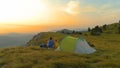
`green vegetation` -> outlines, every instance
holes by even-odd
[[[49,37],[53,37],[55,41],[57,39],[59,44],[60,42],[66,35],[61,33],[49,32],[40,33],[37,35],[33,37],[34,38],[30,40],[27,45],[29,46],[20,47],[16,47],[10,48],[0,49],[0,67],[9,68],[120,68],[120,48],[120,34],[116,33],[118,32],[118,23],[114,23],[116,24],[106,25],[104,25],[104,29],[103,33],[99,36],[92,36],[90,33],[90,32],[83,33],[82,35],[78,34],[68,34],[76,37],[82,37],[86,38],[86,40],[94,45],[97,52],[96,52],[92,54],[78,54],[66,52],[59,52],[54,50],[56,49],[52,49],[40,48],[38,45],[43,42],[46,43],[49,39]],[[117,28],[113,28],[116,27],[117,25]]]
[[[96,36],[101,35],[102,31],[103,32],[101,28],[98,26],[94,26],[96,27],[91,30],[91,35],[98,35]]]
[[[82,54],[78,54],[63,52],[57,52],[53,50],[55,49],[43,49],[38,46],[31,46],[19,47],[11,48],[1,49],[0,52],[0,66],[4,66],[6,68],[107,68],[119,68],[120,66],[120,48],[120,35],[118,34],[103,34],[100,36],[90,36],[92,35],[83,36],[82,37],[86,38],[88,41],[94,44],[96,49],[97,49],[97,52],[93,54],[86,55]],[[74,35],[72,36],[78,37],[82,36],[81,35],[77,34],[79,35]],[[59,35],[61,35],[60,33]]]
[[[106,33],[111,34],[115,34],[113,33],[119,34],[119,31],[120,23],[113,23],[115,24],[106,25],[106,24],[102,26],[103,32]]]
[[[120,34],[120,21],[117,23],[116,23],[108,25],[106,24],[102,26],[96,26],[93,28],[92,29],[88,28],[88,32],[91,32],[91,35],[97,35],[97,36],[101,35],[101,33],[114,34]]]
[[[35,45],[33,46],[37,45],[37,46],[41,44],[42,43],[46,43],[47,44],[50,37],[53,37],[53,39],[58,41],[59,43],[62,39],[62,38],[66,36],[65,34],[53,32],[42,32],[44,33],[40,33],[34,36],[27,44],[28,45]]]

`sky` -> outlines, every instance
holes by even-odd
[[[120,20],[120,0],[0,0],[0,33],[26,33],[33,32],[48,31],[66,28],[71,29],[79,29],[91,27],[98,25],[108,24],[116,22]]]

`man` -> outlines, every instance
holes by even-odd
[[[54,44],[54,42],[51,36],[50,39],[48,43],[48,49],[51,48],[53,48]]]

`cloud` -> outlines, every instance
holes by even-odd
[[[44,18],[41,18],[42,15],[36,19],[35,17],[35,21],[30,20],[30,22],[25,22],[25,24],[19,25],[7,25],[9,26],[4,25],[0,25],[1,29],[0,30],[2,32],[31,32],[48,31],[54,29],[71,28],[71,27],[78,28],[85,28],[98,25],[101,25],[105,23],[111,23],[119,19],[120,17],[120,9],[115,7],[118,6],[113,5],[109,4],[111,3],[103,4],[100,6],[99,7],[94,5],[94,4],[92,5],[88,3],[84,5],[79,3],[83,3],[82,2],[81,0],[67,0],[63,3],[61,4],[59,1],[62,1],[63,2],[63,0],[59,0],[58,3],[56,4],[47,4],[47,8],[50,10],[48,10],[50,14],[49,15],[48,14],[44,12],[43,15],[46,14],[48,15],[49,16],[43,19]],[[32,25],[25,25],[27,24],[31,23],[30,24]],[[53,1],[57,1],[58,0],[55,0]],[[48,0],[49,1],[51,2],[52,1]],[[120,3],[119,1],[118,5],[119,4]]]
[[[69,1],[65,6],[63,10],[67,13],[75,15],[79,14],[80,10],[79,3],[78,1]]]
[[[103,2],[101,1],[97,1],[93,2],[93,0],[89,1],[94,3],[92,3],[92,4],[86,1],[87,4],[83,3],[83,1],[81,0],[67,0],[65,3],[61,4],[60,3],[57,7],[56,5],[54,10],[53,6],[55,5],[52,5],[52,6],[54,13],[53,18],[56,19],[52,21],[57,23],[55,24],[61,25],[59,24],[67,26],[70,25],[74,27],[78,27],[77,26],[81,28],[81,27],[85,27],[98,25],[101,24],[99,25],[106,23],[111,23],[119,19],[120,17],[120,13],[119,15],[120,9],[116,7],[119,5],[120,5],[118,1],[117,4],[113,2],[112,2],[114,4],[111,4],[111,3],[110,1],[105,2],[107,3],[102,3],[100,4],[95,2]]]
[[[64,3],[59,5],[60,6],[56,6],[54,7],[58,9],[55,9],[57,10],[53,9],[54,11],[54,18],[57,18],[54,21],[56,20],[57,24],[60,24],[67,25],[67,24],[76,27],[74,26],[82,27],[86,27],[96,25],[101,25],[105,23],[110,23],[116,21],[119,17],[120,19],[120,13],[119,15],[120,10],[120,9],[119,9],[116,7],[117,5],[110,5],[112,4],[108,1],[107,3],[103,3],[99,5],[99,2],[98,5],[96,5],[98,6],[94,5],[98,3],[94,3],[92,4],[88,3],[83,5],[81,0],[68,0],[70,1],[66,0],[68,1]],[[119,4],[120,3],[119,1],[118,5]]]

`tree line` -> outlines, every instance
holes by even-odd
[[[93,28],[88,27],[90,28],[88,28],[88,33],[89,31],[91,35],[101,35],[103,32],[104,31],[108,29],[108,25],[104,24],[106,25],[100,26],[98,26],[98,25]],[[120,34],[120,19],[119,22],[117,26],[118,26],[117,29],[118,32],[116,33]],[[116,26],[115,27],[116,29]]]

